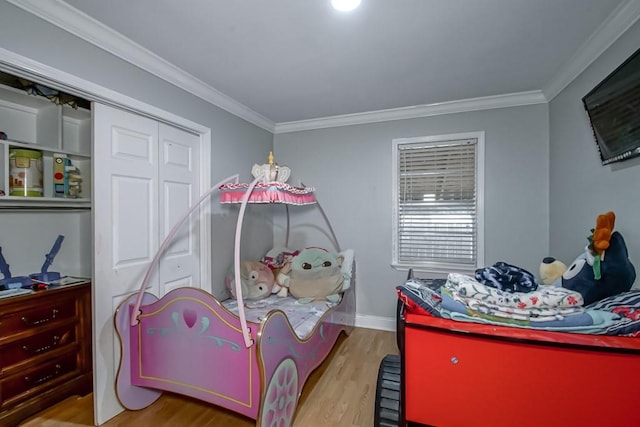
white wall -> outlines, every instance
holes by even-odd
[[[595,142],[581,98],[640,47],[640,23],[636,23],[576,79],[556,97],[550,103],[550,253],[568,264],[587,246],[587,237],[594,226],[597,215],[613,210],[616,214],[615,229],[621,232],[626,242],[630,258],[636,269],[640,268],[640,224],[638,213],[640,209],[640,158],[602,167]]]
[[[212,144],[212,184],[231,174],[240,173],[242,181],[249,179],[251,165],[258,159],[265,158],[272,146],[272,134],[202,100],[96,47],[6,2],[0,2],[0,37],[2,48],[146,103],[210,128]],[[214,237],[213,258],[214,285],[222,289],[222,278],[232,260],[233,238],[237,208],[214,205],[213,233]],[[265,243],[260,247],[244,245],[260,253],[269,248],[272,234],[269,221],[262,216],[255,218],[267,225],[251,227],[246,239]],[[17,217],[0,213],[0,245],[8,248],[11,241],[18,237],[8,226],[9,222]],[[25,229],[33,231],[29,238],[39,239],[44,235],[32,227],[20,223]],[[47,234],[41,243],[46,247],[52,244]],[[61,249],[60,263],[66,262],[67,256]],[[73,238],[63,247],[72,250]],[[36,259],[41,259],[39,252]]]
[[[546,104],[541,104],[378,123],[277,134],[273,137],[277,163],[292,167],[291,183],[296,184],[300,180],[317,189],[317,195],[332,223],[343,248],[354,248],[358,266],[357,311],[359,315],[390,318],[395,316],[395,286],[402,283],[407,273],[391,268],[391,170],[392,140],[396,138],[478,131],[485,130],[486,157],[485,222],[485,266],[502,260],[522,267],[536,274],[541,259],[548,254],[548,112]],[[301,213],[294,221],[293,247],[318,244],[331,245],[322,233],[322,220],[316,209],[293,210]]]

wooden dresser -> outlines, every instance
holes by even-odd
[[[83,395],[92,391],[91,316],[91,287],[89,283],[75,285],[39,291],[26,295],[0,299],[0,426],[13,426],[33,414],[39,412],[72,395]]]

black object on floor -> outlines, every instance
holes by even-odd
[[[374,427],[398,427],[400,423],[401,399],[401,359],[399,355],[386,355],[380,363],[377,380],[374,423]]]

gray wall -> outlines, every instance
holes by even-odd
[[[634,52],[640,45],[640,23],[636,23],[617,41],[556,97],[550,103],[550,253],[568,264],[587,246],[587,237],[594,226],[597,215],[613,210],[616,214],[615,228],[624,236],[632,263],[640,269],[640,228],[638,220],[640,209],[640,159],[634,159],[612,165],[602,166],[598,154],[587,116],[581,102],[582,97]]]
[[[392,139],[400,138],[485,130],[486,169],[485,190],[485,264],[489,265],[501,260],[526,268],[536,275],[541,258],[548,253],[548,110],[546,104],[541,104],[378,123],[278,134],[273,137],[277,163],[292,167],[291,183],[296,184],[300,180],[317,189],[317,195],[332,223],[342,247],[355,249],[358,267],[357,314],[390,318],[395,316],[395,286],[403,282],[407,272],[391,268]],[[322,232],[322,220],[316,210],[302,208],[293,220],[292,247],[311,245],[331,245]]]
[[[48,271],[57,272],[72,276],[91,277],[91,252],[86,247],[90,244],[91,214],[87,211],[52,211],[44,213],[35,211],[5,212],[0,213],[0,245],[4,258],[9,265],[13,277],[26,275],[40,272],[46,256],[54,244],[58,235],[63,235],[64,239],[61,248]]]
[[[212,184],[231,174],[240,173],[241,180],[249,180],[251,165],[258,159],[265,158],[272,146],[272,134],[200,99],[114,56],[91,45],[52,25],[5,2],[0,2],[0,34],[1,46],[10,51],[144,102],[210,128],[212,132]],[[221,279],[232,260],[233,236],[237,208],[214,206],[213,229],[214,239],[213,258],[214,283],[221,283]],[[243,245],[247,249],[262,253],[269,248],[272,234],[269,221],[263,220],[267,226],[249,226],[245,234],[248,241],[266,243],[258,245]],[[10,241],[17,236],[10,234],[7,224],[12,220],[23,218],[28,222],[17,225],[33,230],[31,215],[5,217],[0,214],[0,241]],[[41,243],[48,248],[53,243],[47,234]],[[40,244],[40,234],[35,231],[31,237]],[[60,259],[66,263],[66,254],[60,253]],[[66,248],[73,251],[71,238]],[[38,252],[37,259],[43,259]],[[74,220],[79,224],[83,221]]]

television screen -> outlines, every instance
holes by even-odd
[[[628,159],[640,155],[640,50],[638,50],[585,96],[582,100],[590,121],[603,165]]]

